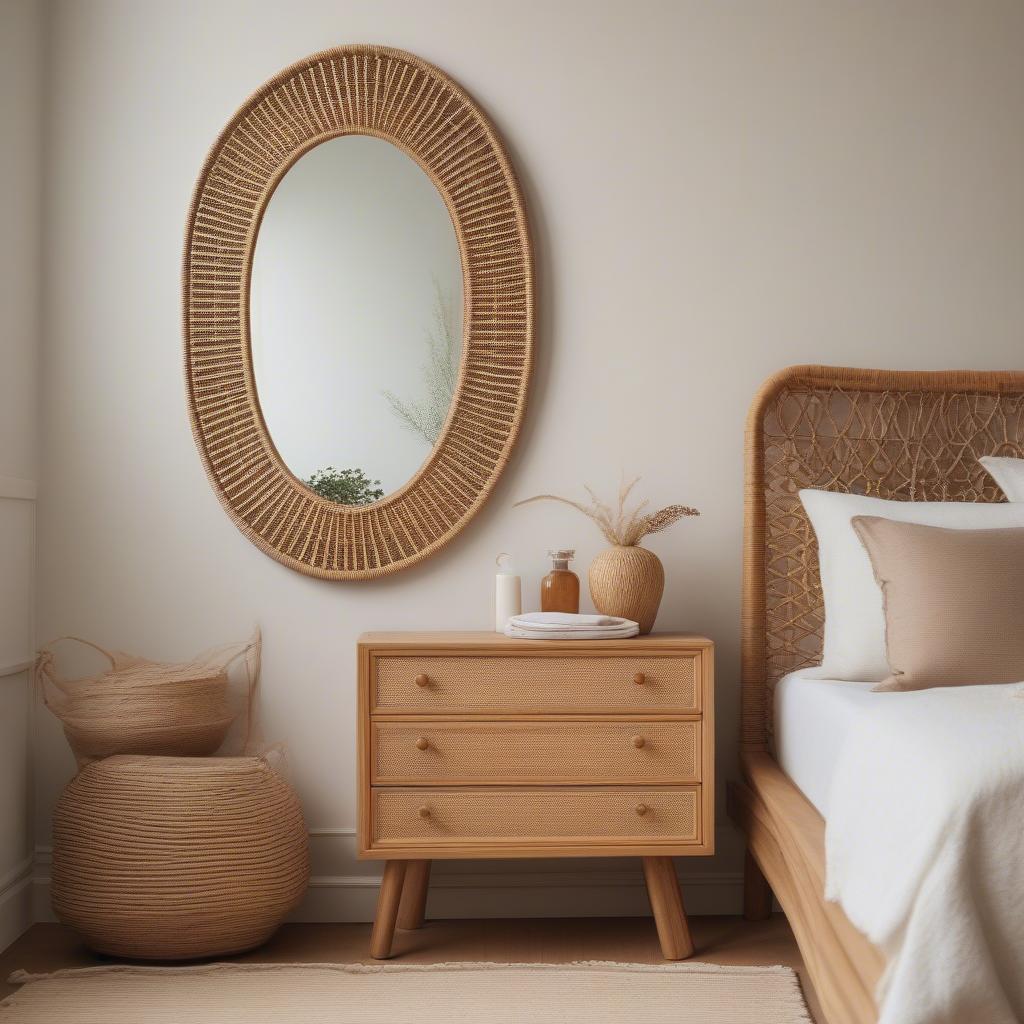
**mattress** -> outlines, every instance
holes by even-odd
[[[774,732],[776,759],[783,770],[827,820],[830,791],[841,749],[854,722],[860,717],[871,713],[872,706],[887,695],[871,692],[876,683],[831,680],[813,677],[814,669],[789,674],[779,681],[775,689]]]
[[[825,900],[838,903],[851,923],[885,956],[886,968],[875,994],[879,1004],[878,1024],[1024,1024],[1024,856],[1024,683],[939,687],[908,692],[873,693],[872,684],[815,679],[821,669],[794,673],[780,682],[775,697],[777,755],[780,766],[825,818]]]

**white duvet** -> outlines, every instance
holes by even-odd
[[[852,922],[885,952],[888,965],[879,989],[880,1024],[1017,1024],[1024,1021],[1024,683],[879,694],[870,714],[856,716],[839,753],[829,795],[826,831],[827,897],[838,902]]]

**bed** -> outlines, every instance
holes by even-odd
[[[853,925],[837,904],[825,900],[825,819],[828,766],[819,753],[836,744],[867,689],[856,684],[837,685],[799,677],[821,659],[823,611],[814,534],[797,495],[801,488],[812,487],[907,501],[1001,501],[1003,495],[976,460],[987,455],[1024,456],[1024,374],[1005,372],[904,372],[801,366],[787,369],[768,380],[753,403],[747,423],[742,661],[741,780],[729,786],[729,811],[748,837],[743,910],[752,920],[770,914],[773,892],[789,919],[829,1024],[869,1024],[879,1017],[874,995],[885,966],[884,954]],[[785,744],[782,766],[776,756],[782,735],[812,728],[820,735],[818,752]],[[802,775],[802,788],[790,777]]]

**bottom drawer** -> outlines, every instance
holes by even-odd
[[[567,844],[620,844],[661,842],[696,843],[700,841],[700,786],[673,788],[531,788],[477,790],[465,789],[372,789],[371,822],[372,846],[383,848],[418,843],[486,845]]]

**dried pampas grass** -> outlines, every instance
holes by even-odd
[[[515,503],[515,507],[542,500],[556,501],[576,509],[596,523],[610,545],[625,547],[637,546],[645,536],[663,531],[684,517],[699,516],[699,511],[692,507],[681,505],[671,505],[652,513],[644,512],[650,502],[644,501],[635,506],[631,511],[625,508],[630,494],[640,478],[621,485],[618,496],[617,507],[613,508],[600,500],[589,486],[584,486],[592,501],[589,506],[553,494],[541,494]]]

